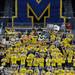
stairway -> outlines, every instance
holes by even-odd
[[[70,0],[65,0],[64,3],[64,12],[65,10],[64,15],[68,17],[70,23],[72,24],[73,32],[75,35],[75,19],[73,14],[72,1]]]
[[[6,0],[5,5],[4,12],[4,16],[7,18],[11,18],[12,16],[12,0],[10,1],[11,0]]]
[[[71,0],[65,0],[64,3],[64,12],[65,10],[64,15],[68,17],[73,17],[73,13],[72,4]]]

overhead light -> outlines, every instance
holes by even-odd
[[[68,17],[68,19],[72,19],[72,17]]]

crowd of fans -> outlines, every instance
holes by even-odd
[[[47,38],[45,35],[46,30],[45,32],[44,30],[44,35],[42,29],[40,32],[35,30],[34,28],[32,31],[33,32],[27,33],[24,35],[20,35],[20,40],[18,41],[8,48],[7,49],[4,53],[4,54],[1,60],[1,66],[5,67],[2,69],[3,73],[5,73],[5,69],[3,69],[7,67],[12,69],[12,71],[10,75],[75,75],[75,46],[74,35],[71,33],[64,32],[60,31],[62,32],[53,31],[47,32],[49,36]]]

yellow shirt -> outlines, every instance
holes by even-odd
[[[47,59],[46,60],[46,65],[48,68],[51,64],[51,59],[49,58]]]
[[[38,52],[40,51],[40,48],[36,48],[35,51]]]
[[[21,60],[21,64],[25,64],[26,56],[22,56],[20,58]]]
[[[75,59],[73,59],[73,65],[75,68]]]
[[[39,74],[35,72],[33,75],[37,75]]]
[[[46,72],[45,75],[50,75],[52,73],[50,72]]]
[[[30,66],[30,68],[33,64],[33,59],[29,57],[28,56],[26,62],[27,60],[27,66]]]
[[[0,62],[5,62],[6,63],[8,58],[4,58],[0,60],[2,61]]]
[[[39,58],[38,61],[39,61],[39,65],[40,67],[44,67],[44,58]]]
[[[47,48],[44,48],[44,52],[47,52]]]
[[[33,74],[33,70],[27,70],[27,74],[33,75],[31,74]]]
[[[32,43],[36,43],[37,41],[37,37],[35,35],[32,39]]]
[[[30,57],[32,60],[34,58],[34,54],[29,54],[28,57]]]
[[[51,41],[54,41],[56,37],[55,35],[51,35]]]
[[[57,59],[58,63],[57,62],[58,66],[62,66],[62,62],[63,64],[62,58],[59,59],[58,57],[58,61]]]
[[[62,63],[65,63],[66,59],[66,58],[63,57]]]
[[[12,64],[16,64],[17,59],[16,55],[12,56],[11,55],[11,60]]]
[[[5,66],[6,64],[4,61],[1,65],[1,66]]]
[[[71,63],[72,61],[72,57],[68,57],[68,63]]]
[[[52,58],[52,64],[50,65],[55,66],[56,66],[56,59],[54,58]]]
[[[8,64],[10,60],[8,60],[12,57],[10,56],[12,55],[8,54],[6,56],[6,61]]]
[[[39,63],[38,58],[34,58],[33,65],[33,66],[38,67],[39,64],[37,63]]]
[[[26,73],[26,71],[27,73],[26,68],[25,69],[24,67],[20,69],[20,73]]]

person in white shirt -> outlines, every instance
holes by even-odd
[[[6,40],[3,36],[2,43],[3,44],[5,45],[6,43]]]

